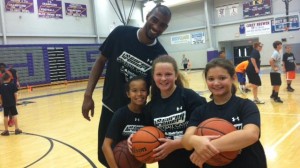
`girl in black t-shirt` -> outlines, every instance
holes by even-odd
[[[174,58],[167,56],[160,56],[153,61],[152,72],[153,79],[151,89],[151,101],[146,106],[144,111],[146,124],[157,127],[164,132],[166,138],[158,139],[164,143],[152,151],[156,153],[152,156],[157,159],[159,168],[193,168],[197,166],[192,163],[189,158],[191,151],[184,150],[181,141],[188,124],[188,121],[193,110],[197,107],[206,103],[206,100],[191,89],[184,88],[184,79],[178,70],[178,67]]]
[[[260,114],[258,108],[252,101],[235,96],[236,88],[234,84],[235,78],[235,70],[230,61],[218,58],[213,60],[207,64],[204,72],[207,85],[212,94],[213,98],[210,102],[194,110],[189,121],[189,124],[182,141],[184,147],[188,150],[194,150],[190,158],[193,163],[200,167],[208,168],[211,166],[203,164],[212,157],[221,152],[242,150],[235,160],[222,168],[266,168],[267,166],[264,150],[259,140],[260,134]],[[234,125],[238,129],[221,137],[215,136],[202,136],[194,135],[198,125],[203,121],[213,117],[221,118],[226,120]]]
[[[102,147],[103,152],[110,168],[118,167],[114,156],[112,148],[119,142],[128,138],[131,134],[136,132],[136,131],[144,126],[144,118],[141,112],[146,103],[147,98],[148,94],[148,87],[146,81],[143,77],[137,76],[130,79],[126,86],[126,93],[131,102],[128,105],[118,109],[114,114],[112,119],[109,125]]]

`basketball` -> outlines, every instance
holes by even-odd
[[[229,122],[223,119],[219,118],[212,118],[208,119],[199,124],[195,133],[197,135],[203,136],[208,135],[219,135],[221,136],[236,130],[236,128]],[[223,152],[216,155],[207,161],[206,163],[212,166],[222,166],[226,165],[230,163],[236,158],[239,153],[239,151],[231,151],[227,152]]]
[[[157,161],[156,159],[151,156],[154,154],[153,149],[157,148],[162,143],[157,139],[161,138],[165,138],[164,133],[157,128],[152,126],[147,126],[138,130],[132,137],[132,152],[136,159],[144,163],[152,163]]]
[[[113,152],[116,162],[118,166],[118,168],[141,168],[143,165],[144,164],[139,161],[129,152],[127,144],[127,140],[124,140],[120,142],[114,147]]]

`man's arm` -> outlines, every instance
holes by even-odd
[[[99,58],[96,61],[91,71],[88,82],[87,87],[85,92],[85,96],[92,96],[93,92],[98,81],[103,71],[105,64],[107,60],[107,58],[103,55],[101,54]]]
[[[98,81],[103,71],[107,58],[103,55],[101,54],[99,58],[96,61],[91,71],[88,82],[86,90],[84,96],[84,98],[82,106],[82,113],[85,119],[89,120],[90,122],[89,111],[91,111],[92,118],[94,114],[94,102],[92,98],[93,92]]]

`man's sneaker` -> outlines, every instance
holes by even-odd
[[[274,99],[275,97],[273,94],[269,97],[272,98]]]
[[[288,93],[289,92],[293,92],[295,90],[291,88],[287,88]]]
[[[274,98],[274,101],[278,103],[283,103],[283,101],[279,98],[281,97],[276,97],[278,98]]]
[[[258,99],[256,99],[252,101],[256,104],[264,104],[265,102]]]
[[[6,130],[2,132],[1,135],[2,136],[9,136],[10,135],[8,130]]]
[[[16,129],[15,132],[16,136],[17,134],[21,134],[22,132],[22,130],[18,129]]]

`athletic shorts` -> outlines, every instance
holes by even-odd
[[[259,74],[255,72],[249,71],[247,71],[247,75],[249,80],[249,83],[253,84],[257,86],[261,86],[261,80]]]
[[[296,72],[294,71],[289,71],[287,72],[286,73],[286,80],[294,80],[296,76]]]
[[[276,72],[272,72],[270,73],[271,85],[274,86],[280,86],[282,82],[281,79],[281,74]]]
[[[9,107],[3,107],[4,109],[4,116],[6,117],[10,116],[8,115],[14,116],[18,114],[16,107],[17,106],[11,106]]]
[[[184,69],[187,69],[188,65],[189,64],[183,64]]]
[[[246,82],[245,73],[236,72],[238,73],[236,73],[237,75],[238,81],[239,83],[244,85]]]

